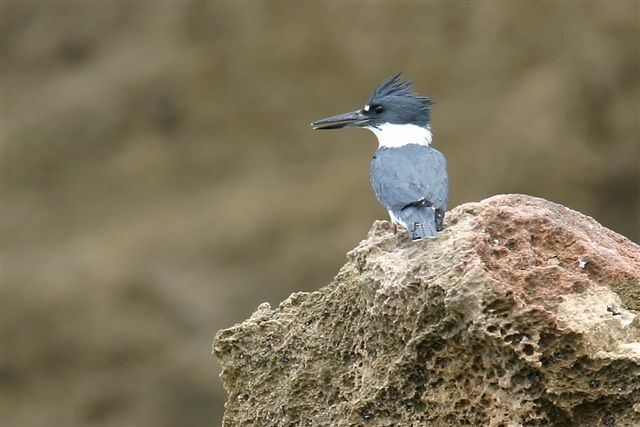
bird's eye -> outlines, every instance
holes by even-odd
[[[376,105],[374,109],[375,113],[379,114],[383,112],[384,110],[384,108],[380,105]]]

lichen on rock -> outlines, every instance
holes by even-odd
[[[533,425],[640,426],[640,247],[586,216],[546,200],[520,195],[503,195],[457,207],[448,214],[445,230],[435,239],[413,243],[394,233],[386,221],[375,222],[367,238],[347,255],[348,259],[331,284],[315,292],[293,294],[275,309],[263,303],[249,320],[217,333],[213,350],[223,367],[221,377],[229,396],[224,415],[224,426],[396,426],[451,425],[498,426]]]

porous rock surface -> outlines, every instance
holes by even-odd
[[[400,426],[443,425],[504,426],[537,425],[640,426],[640,247],[586,216],[546,200],[520,195],[500,195],[475,203],[464,204],[448,213],[445,231],[436,239],[413,243],[392,232],[387,221],[375,222],[367,238],[348,254],[348,260],[331,284],[313,293],[295,293],[274,309],[264,302],[248,321],[217,333],[213,351],[223,366],[222,379],[229,396],[224,415],[224,426]]]

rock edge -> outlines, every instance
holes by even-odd
[[[445,231],[436,239],[413,243],[392,232],[387,221],[375,222],[366,239],[347,255],[347,261],[331,284],[312,293],[294,293],[274,310],[265,302],[247,321],[218,332],[212,349],[224,368],[220,376],[229,395],[223,422],[224,426],[350,426],[477,425],[500,426],[527,425],[640,426],[640,247],[586,216],[548,201],[523,195],[500,195],[475,203],[463,204],[448,213]]]

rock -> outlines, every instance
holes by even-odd
[[[375,222],[367,238],[348,254],[348,260],[331,284],[313,293],[295,293],[273,310],[266,302],[245,322],[217,333],[213,350],[223,367],[221,377],[229,395],[224,418],[224,426],[396,426],[441,425],[507,426],[529,425],[640,426],[640,247],[586,216],[546,200],[520,195],[503,195],[457,207],[448,214],[445,231],[435,239],[412,243],[392,232],[387,221]]]

